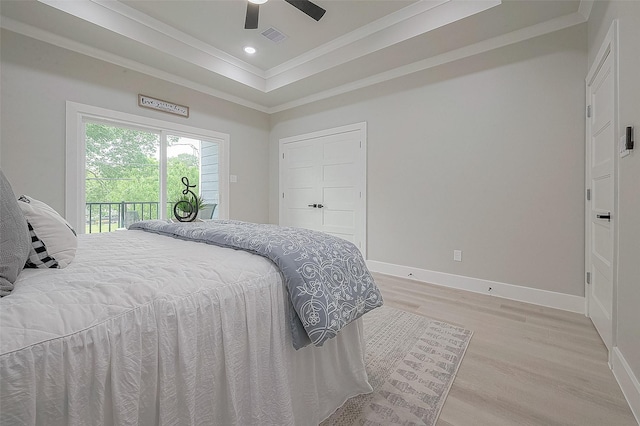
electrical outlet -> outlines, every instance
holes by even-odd
[[[462,251],[460,250],[454,250],[454,258],[453,256],[454,261],[462,262]]]

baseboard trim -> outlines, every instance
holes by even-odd
[[[634,374],[618,347],[614,347],[611,355],[613,373],[633,413],[638,424],[640,425],[640,383]]]
[[[585,310],[585,297],[578,296],[504,283],[464,276],[439,272],[371,260],[367,260],[367,266],[372,271],[394,276],[406,278],[442,286],[465,290],[528,303],[584,314]]]

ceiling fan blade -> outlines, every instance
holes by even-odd
[[[247,9],[245,23],[245,29],[257,29],[258,27],[259,5],[247,1]]]
[[[285,0],[285,1],[298,9],[317,21],[318,21],[322,18],[326,11],[326,10],[322,8],[308,0]]]

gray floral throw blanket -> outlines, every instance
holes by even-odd
[[[381,295],[357,247],[348,241],[320,232],[304,229],[226,220],[219,220],[193,223],[170,223],[160,220],[136,222],[129,229],[137,229],[188,240],[207,243],[223,247],[243,250],[263,256],[274,262],[282,273],[293,309],[288,309],[294,348],[299,349],[310,343],[319,346],[336,335],[338,331],[367,312],[383,304]]]

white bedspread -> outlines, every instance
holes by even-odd
[[[247,253],[140,232],[121,231],[80,237],[76,259],[64,270],[23,270],[11,295],[0,299],[0,424],[5,425],[234,425],[316,425],[351,396],[371,391],[364,367],[364,346],[361,319],[351,324],[320,348],[310,346],[295,352],[286,323],[285,292],[279,271],[269,260]]]

